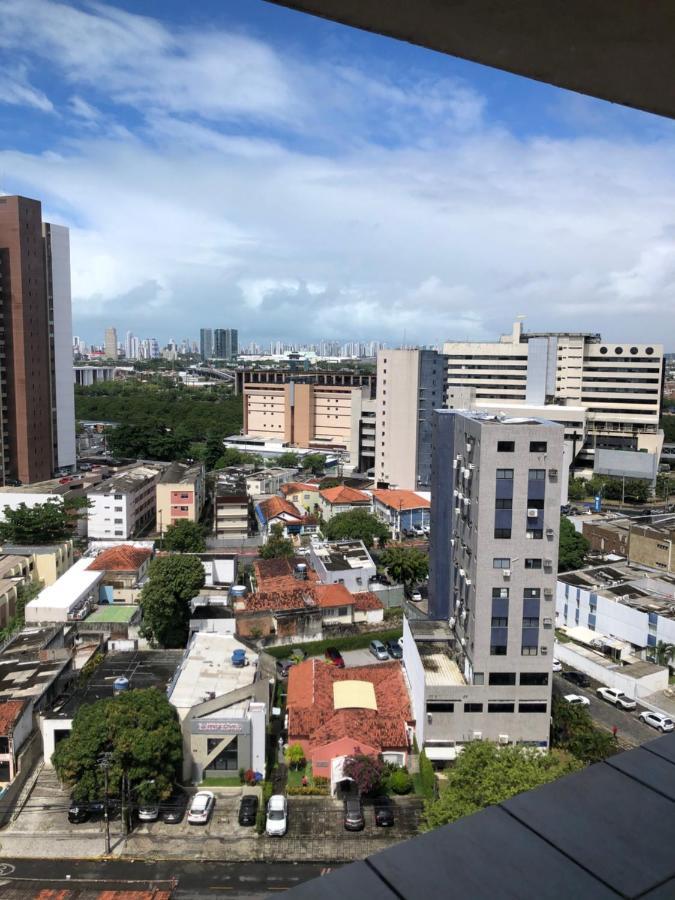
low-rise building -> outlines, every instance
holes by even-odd
[[[165,467],[158,465],[143,464],[120,473],[90,489],[87,494],[90,504],[88,512],[88,534],[90,539],[125,540],[141,534],[154,526],[156,517],[156,485]]]
[[[99,584],[99,603],[137,603],[148,573],[148,569],[153,555],[152,548],[122,544],[103,550],[90,562],[89,570],[103,573],[103,577]]]
[[[90,569],[92,560],[86,557],[79,560],[60,578],[53,584],[43,589],[40,594],[25,606],[25,622],[30,624],[63,623],[82,620],[91,612],[98,601],[98,589],[105,573]]]
[[[246,476],[246,490],[248,495],[254,499],[266,495],[277,494],[280,490],[282,485],[290,482],[296,477],[297,473],[295,469],[289,468],[272,467],[251,474]]]
[[[226,476],[217,480],[215,486],[213,499],[214,513],[214,534],[217,539],[240,543],[248,537],[249,531],[249,500],[246,488],[246,482],[244,476]]]
[[[266,540],[270,534],[273,526],[277,524],[282,525],[284,536],[310,534],[315,533],[318,528],[318,523],[316,518],[308,515],[290,502],[278,496],[273,496],[259,502],[255,506],[255,513],[259,526],[260,532]]]
[[[161,475],[156,485],[156,520],[155,529],[162,536],[168,527],[184,520],[199,522],[205,502],[205,469],[203,463],[189,465],[174,461]]]
[[[17,555],[1,555],[0,560],[0,628],[4,628],[15,614],[18,597],[19,587],[33,582],[34,576],[34,565],[31,558]]]
[[[389,526],[393,537],[400,537],[402,533],[416,529],[428,529],[430,525],[430,513],[431,503],[428,495],[408,490],[380,489],[372,492],[374,514]]]
[[[325,489],[319,491],[319,507],[324,520],[328,521],[335,515],[357,509],[361,509],[370,512],[372,501],[369,494],[347,486],[343,485]]]
[[[68,540],[56,544],[38,545],[26,545],[6,544],[1,548],[5,554],[25,557],[28,561],[28,565],[34,580],[42,582],[45,587],[55,583],[73,564],[73,540]]]
[[[280,492],[284,498],[298,507],[303,509],[308,513],[312,514],[317,512],[319,505],[319,495],[320,489],[318,484],[309,482],[289,482],[280,486]]]
[[[180,720],[184,739],[184,780],[199,784],[206,776],[235,775],[241,769],[251,769],[265,775],[266,730],[270,697],[270,679],[272,671],[265,671],[258,656],[230,634],[197,632],[192,635],[181,664],[168,691],[169,700],[176,709]],[[232,658],[236,650],[243,652],[245,664],[241,665]]]
[[[412,745],[414,720],[400,664],[396,662],[342,669],[328,666],[321,660],[310,659],[290,668],[287,700],[289,744],[301,744],[312,767],[312,775],[329,778],[332,794],[348,783],[343,771],[345,759],[356,754],[381,755],[385,761],[401,766],[406,765]]]
[[[625,521],[619,522],[601,519],[582,523],[582,534],[589,542],[591,550],[604,554],[610,554],[627,557],[628,553],[630,530],[629,526]]]
[[[369,590],[369,584],[376,580],[376,566],[363,541],[357,540],[335,541],[337,542],[312,543],[310,549],[310,563],[322,584],[344,584],[350,592],[355,593]]]
[[[33,731],[32,712],[32,706],[27,700],[23,699],[0,701],[0,790],[13,781],[17,773],[19,754],[25,742]]]
[[[635,524],[630,527],[628,557],[631,563],[652,567],[675,575],[675,553],[674,549],[675,537],[675,529],[672,525],[652,526]]]

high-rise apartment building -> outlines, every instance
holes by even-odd
[[[375,477],[378,485],[413,490],[429,490],[431,478],[431,426],[433,409],[444,407],[444,357],[435,350],[405,350],[380,350],[377,357],[377,388]]]
[[[554,635],[563,427],[540,418],[496,416],[478,412],[438,411],[433,413],[429,622],[407,624],[404,633],[404,657],[411,684],[416,723],[421,723],[422,742],[452,758],[457,746],[479,737],[504,743],[548,744]]]
[[[235,329],[215,329],[213,332],[213,356],[218,359],[230,360],[234,358],[238,355],[238,331]]]
[[[17,480],[26,483],[48,479],[60,465],[71,466],[75,463],[72,371],[68,229],[43,224],[39,201],[16,196],[0,197],[0,306],[3,328],[0,365],[0,391],[2,398],[0,413],[0,481]]]
[[[202,360],[205,361],[213,357],[213,330],[209,328],[202,328],[200,331],[200,355]]]
[[[104,347],[105,357],[116,362],[118,358],[118,352],[117,331],[115,327],[110,327],[105,330],[105,340]]]

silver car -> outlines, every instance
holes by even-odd
[[[639,717],[640,721],[664,733],[675,731],[675,724],[671,718],[663,714],[650,711],[644,711]]]
[[[389,655],[385,646],[380,640],[374,640],[370,642],[369,649],[371,654],[377,659],[381,661],[385,661],[389,659]]]
[[[190,806],[187,818],[188,824],[207,824],[215,805],[215,795],[209,791],[200,791],[194,795]]]

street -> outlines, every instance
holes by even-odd
[[[557,694],[576,694],[586,696],[590,701],[589,712],[593,720],[602,727],[611,732],[613,726],[617,727],[617,737],[621,745],[628,747],[634,747],[660,736],[659,732],[639,721],[638,716],[641,710],[639,703],[636,711],[630,712],[619,709],[601,699],[596,695],[594,687],[586,689],[580,687],[567,681],[559,674],[554,674],[554,689]]]
[[[70,889],[74,897],[87,891],[169,889],[175,883],[173,897],[185,900],[207,896],[216,898],[220,896],[242,900],[265,897],[271,892],[279,892],[331,871],[329,867],[314,864],[254,863],[233,863],[201,860],[192,862],[173,861],[4,859],[0,863],[0,893],[4,900],[16,900],[35,897],[48,889],[57,890]]]

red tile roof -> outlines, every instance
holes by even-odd
[[[362,593],[354,594],[354,607],[355,611],[369,611],[383,609],[384,605],[374,593],[370,592],[366,592]]]
[[[266,521],[268,521],[280,515],[285,514],[294,518],[300,520],[304,517],[304,513],[299,511],[295,505],[288,501],[278,496],[273,496],[258,505]]]
[[[331,505],[337,504],[354,503],[369,503],[370,499],[369,495],[361,491],[343,485],[325,489],[320,491],[320,495]]]
[[[312,586],[300,587],[301,582],[295,581],[296,588],[262,592],[248,595],[245,599],[245,609],[237,611],[241,616],[251,612],[270,611],[282,611],[316,609],[320,607]]]
[[[24,709],[27,701],[23,700],[8,700],[0,703],[0,736],[6,736],[10,734]]]
[[[254,571],[259,591],[266,593],[273,592],[294,591],[303,584],[293,576],[294,565],[299,561],[308,565],[306,583],[315,584],[318,580],[318,575],[309,567],[306,557],[300,560],[285,558],[279,559],[259,560],[253,563]]]
[[[430,501],[409,490],[385,489],[377,489],[372,492],[374,497],[381,503],[395,510],[406,510],[424,508],[430,508]]]
[[[291,493],[302,492],[304,491],[309,492],[318,492],[318,485],[315,484],[305,483],[290,482],[285,484],[281,485],[280,489],[281,493],[285,496]]]
[[[412,722],[411,708],[400,665],[396,662],[370,666],[338,669],[316,659],[310,659],[293,667],[289,674],[287,701],[289,743],[300,740],[308,743],[310,751],[314,748],[346,737],[379,750],[407,748],[406,723]],[[361,709],[348,709],[334,710],[333,683],[345,680],[367,681],[373,684],[376,696],[377,710]]]
[[[152,550],[145,548],[136,547],[129,545],[121,545],[116,547],[112,547],[100,553],[87,569],[98,571],[119,571],[130,572],[137,571],[152,555]]]
[[[355,596],[342,584],[331,584],[327,585],[317,585],[314,589],[319,605],[324,608],[347,606],[352,606],[355,601]]]

